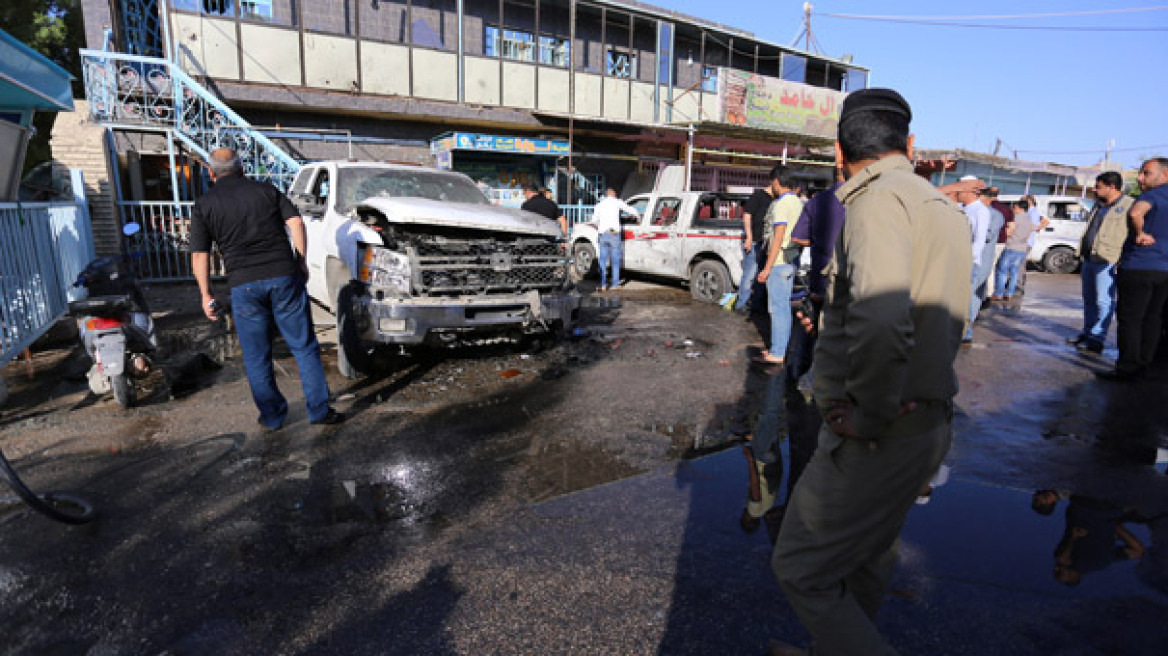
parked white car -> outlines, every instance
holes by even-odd
[[[707,302],[718,302],[725,294],[734,290],[742,275],[743,235],[742,212],[748,196],[741,194],[698,192],[655,192],[633,196],[627,202],[641,213],[640,219],[630,214],[622,216],[623,257],[621,266],[622,278],[625,271],[687,282],[694,299]],[[574,277],[581,278],[595,273],[598,248],[598,230],[594,221],[573,226],[569,236],[572,254],[572,269]]]
[[[1050,273],[1072,273],[1078,268],[1080,261],[1078,250],[1086,227],[1086,220],[1094,203],[1094,200],[1073,196],[1036,195],[1037,207],[1041,216],[1049,219],[1048,225],[1039,232],[1027,260]],[[1022,196],[1002,194],[1000,200],[1008,204],[1018,200]]]
[[[364,162],[329,161],[305,164],[289,192],[306,222],[309,295],[337,316],[338,368],[347,377],[368,372],[408,345],[452,346],[502,338],[516,339],[539,334],[561,334],[569,330],[578,315],[580,296],[572,287],[559,224],[527,211],[491,205],[480,189],[466,175],[422,167]]]

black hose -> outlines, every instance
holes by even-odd
[[[96,511],[92,503],[76,495],[60,492],[52,492],[39,496],[32,492],[18,476],[1,450],[0,453],[0,475],[19,496],[22,500],[35,510],[57,521],[74,525],[86,524],[96,519]],[[54,505],[71,506],[81,509],[79,513],[71,513],[63,512]]]

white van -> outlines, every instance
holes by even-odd
[[[1027,260],[1035,264],[1045,271],[1053,273],[1073,273],[1080,264],[1078,249],[1083,235],[1086,229],[1086,220],[1095,202],[1091,199],[1072,196],[1036,195],[1037,207],[1041,216],[1049,220],[1048,225],[1039,232]],[[1011,204],[1022,197],[1015,194],[1002,194],[999,199],[1004,203]]]

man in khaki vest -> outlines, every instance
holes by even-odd
[[[1094,187],[1097,200],[1089,215],[1079,251],[1082,260],[1081,271],[1084,308],[1084,322],[1082,332],[1066,341],[1078,348],[1096,353],[1102,352],[1114,311],[1116,300],[1116,267],[1128,234],[1127,215],[1135,200],[1122,194],[1123,181],[1119,173],[1109,171],[1097,176]]]
[[[963,212],[912,170],[909,125],[912,110],[900,95],[889,89],[866,89],[848,95],[841,112],[836,154],[847,181],[837,192],[848,214],[828,270],[827,294],[814,361],[814,394],[825,419],[816,451],[793,492],[771,562],[785,596],[813,638],[813,654],[876,656],[895,653],[873,624],[895,562],[894,545],[910,507],[938,469],[951,441],[952,399],[958,388],[953,366],[969,306],[972,266],[971,231]],[[805,651],[772,640],[771,654],[801,654]]]

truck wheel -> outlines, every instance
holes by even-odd
[[[732,290],[729,272],[721,262],[714,260],[703,260],[693,267],[690,280],[690,289],[692,297],[696,300],[701,302],[716,303],[727,293]]]
[[[126,374],[119,374],[112,377],[111,382],[111,386],[116,402],[124,409],[129,409],[133,404],[134,400],[133,390],[128,377]]]
[[[1052,273],[1069,274],[1075,271],[1079,263],[1072,249],[1061,247],[1056,247],[1048,250],[1044,255],[1042,261],[1043,270]]]
[[[596,272],[596,264],[597,260],[596,251],[592,245],[586,241],[578,241],[573,245],[572,250],[571,274],[574,281],[579,281],[588,277]]]
[[[337,365],[339,373],[345,378],[355,379],[371,371],[373,363],[373,349],[361,339],[352,310],[354,292],[352,285],[345,285],[336,293],[334,306],[337,338]]]

